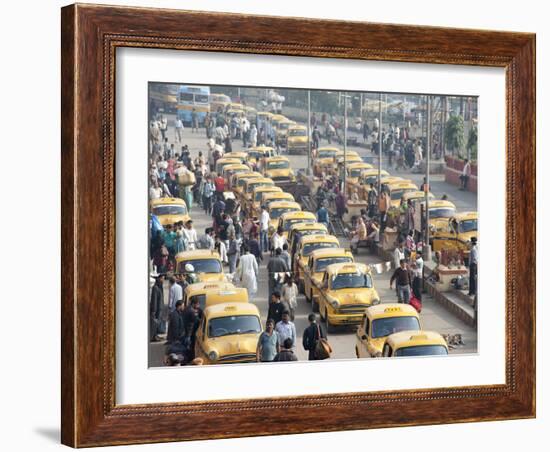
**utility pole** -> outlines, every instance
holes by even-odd
[[[344,143],[343,176],[343,190],[344,200],[346,197],[346,191],[347,165],[346,167],[347,157],[347,104],[348,96],[344,94],[344,122],[343,126],[344,130]]]
[[[431,144],[431,121],[429,120],[431,113],[431,107],[430,96],[426,96],[427,102],[427,115],[428,119],[427,123],[426,168],[426,184],[424,188],[425,194],[425,243],[423,248],[424,260],[427,261],[431,261],[431,248],[429,244],[430,237],[429,222],[429,203],[430,181],[430,166]]]
[[[308,88],[307,95],[307,104],[308,108],[307,123],[308,145],[308,164],[307,169],[308,169],[307,173],[310,174],[311,160],[311,133],[310,129],[311,121],[311,102],[310,91]]]
[[[382,138],[381,134],[382,122],[382,92],[379,95],[379,125],[377,133],[378,133],[378,190],[378,194],[381,195],[381,176],[382,154]]]

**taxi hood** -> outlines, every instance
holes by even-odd
[[[258,341],[258,333],[251,333],[249,334],[238,334],[213,338],[209,338],[211,349],[216,351],[220,358],[229,355],[245,353],[256,353],[256,349]]]

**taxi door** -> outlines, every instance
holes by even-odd
[[[458,249],[458,235],[456,229],[452,223],[454,219],[450,219],[448,224],[446,228],[440,231],[437,231],[434,235],[432,242],[433,251],[440,251],[444,249]]]
[[[313,257],[309,256],[308,262],[304,270],[303,280],[304,288],[304,293],[307,301],[311,302],[312,285],[311,280],[312,269],[314,264],[313,261]]]

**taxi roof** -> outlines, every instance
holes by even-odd
[[[280,218],[284,221],[288,219],[298,219],[302,218],[307,219],[316,219],[316,217],[314,213],[307,211],[297,211],[295,212],[288,212],[283,214]]]
[[[272,157],[268,157],[265,159],[266,163],[268,163],[272,161],[285,161],[289,162],[289,158],[285,156],[270,156]]]
[[[234,302],[230,303],[223,303],[212,305],[204,309],[204,314],[205,318],[224,317],[236,315],[255,315],[259,317],[259,311],[255,304],[251,303],[241,303]]]
[[[381,179],[381,183],[384,184],[388,184],[395,181],[405,181],[405,179],[401,177],[397,176],[393,176],[389,175],[391,176],[383,177]]]
[[[378,305],[374,305],[367,308],[366,313],[367,317],[371,319],[394,317],[413,316],[418,318],[419,317],[418,313],[415,308],[408,304],[400,303],[383,303]]]
[[[343,152],[340,148],[328,146],[322,146],[324,147],[319,147],[317,150],[318,152],[323,151],[333,151],[337,152],[339,151]]]
[[[225,155],[221,158],[240,158],[248,156],[246,151],[232,151],[232,152],[224,154]]]
[[[253,178],[245,183],[248,185],[248,184],[257,183],[274,183],[272,179],[264,176],[262,176],[257,178]]]
[[[224,167],[224,171],[230,170],[233,169],[250,169],[249,166],[246,165],[242,163],[233,163],[235,164],[231,164]]]
[[[300,210],[301,210],[301,208],[300,204],[294,201],[291,201],[284,200],[280,201],[274,201],[269,204],[268,209],[270,210],[275,208],[290,207],[295,207]]]
[[[325,243],[335,243],[339,244],[339,242],[338,238],[332,235],[326,234],[311,234],[313,235],[308,235],[301,238],[300,243],[302,245],[312,243],[316,243],[320,242]]]
[[[445,200],[439,200],[431,199],[433,200],[429,200],[428,205],[429,208],[439,208],[444,207],[455,208],[456,210],[456,206],[451,201]],[[426,205],[425,201],[421,203],[423,204],[421,205]]]
[[[413,188],[418,191],[418,187],[413,182],[405,180],[401,181],[399,181],[393,182],[388,184],[388,188],[391,190],[396,189],[402,189]]]
[[[252,147],[247,150],[248,152],[253,151],[257,151],[266,152],[264,151],[269,150],[273,151],[275,149],[272,147],[263,145],[259,145],[259,146]]]
[[[294,124],[297,122],[287,118],[284,119],[279,122],[281,124],[283,123]]]
[[[177,198],[170,198],[166,197],[164,198],[160,198],[151,200],[151,205],[170,204],[180,205],[184,205],[185,203],[183,199]]]
[[[351,257],[353,261],[353,255],[349,249],[341,248],[322,248],[312,252],[310,255],[313,259],[325,258],[330,257]]]
[[[196,295],[194,294],[206,292],[212,290],[232,290],[236,288],[233,283],[225,281],[212,281],[210,282],[199,282],[190,284],[185,288],[184,292],[189,296]]]
[[[366,264],[354,262],[349,263],[338,263],[332,264],[326,267],[326,272],[330,275],[334,274],[349,273],[354,273],[358,272],[365,273],[370,273],[370,268]]]
[[[306,126],[301,125],[297,124],[295,125],[293,125],[289,128],[293,129],[306,130]]]
[[[477,219],[478,217],[478,213],[473,211],[468,211],[470,212],[461,212],[456,214],[455,217],[458,221],[468,220]]]
[[[274,116],[274,114],[270,112],[262,111],[258,112],[257,111],[257,115],[269,116],[270,117]]]
[[[286,120],[289,119],[285,116],[281,114],[273,114],[272,119],[279,121],[282,120]]]
[[[245,172],[236,174],[234,177],[237,179],[241,179],[241,178],[245,179],[247,178],[262,177],[264,176],[260,173],[253,171],[248,171],[250,172]]]
[[[185,260],[198,259],[207,259],[212,258],[220,260],[220,256],[217,252],[209,250],[204,249],[200,250],[185,251],[181,252],[176,255],[175,258],[177,262]]]
[[[351,163],[347,163],[347,167],[351,169],[362,168],[369,169],[373,169],[373,165],[365,162],[349,162]]]
[[[321,229],[327,231],[328,231],[328,229],[325,224],[314,222],[316,223],[296,223],[291,226],[289,232],[295,231],[310,230],[316,230]]]
[[[370,176],[371,175],[378,175],[378,169],[376,168],[369,168],[371,169],[367,169],[363,174],[364,176],[366,175]],[[380,173],[382,177],[383,175],[382,180],[384,176],[389,177],[389,173],[385,170],[381,170]]]
[[[280,193],[282,192],[282,188],[277,186],[260,186],[255,188],[254,189],[254,193],[262,192],[275,193]]]
[[[403,194],[402,198],[406,200],[410,199],[425,198],[425,192],[420,190],[415,190],[417,191],[411,191]],[[434,195],[430,192],[429,191],[428,196],[430,199],[434,199]]]
[[[220,164],[221,163],[241,163],[241,159],[237,157],[230,156],[226,157],[227,156],[223,156],[216,161],[216,165]]]
[[[444,345],[447,349],[448,347],[447,343],[441,334],[433,331],[419,330],[421,331],[409,330],[391,334],[387,337],[386,341],[393,349],[397,348],[401,348],[409,346],[430,345]]]

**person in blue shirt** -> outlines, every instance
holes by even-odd
[[[318,210],[316,214],[318,222],[326,225],[328,229],[329,223],[329,214],[324,202],[323,202]]]

